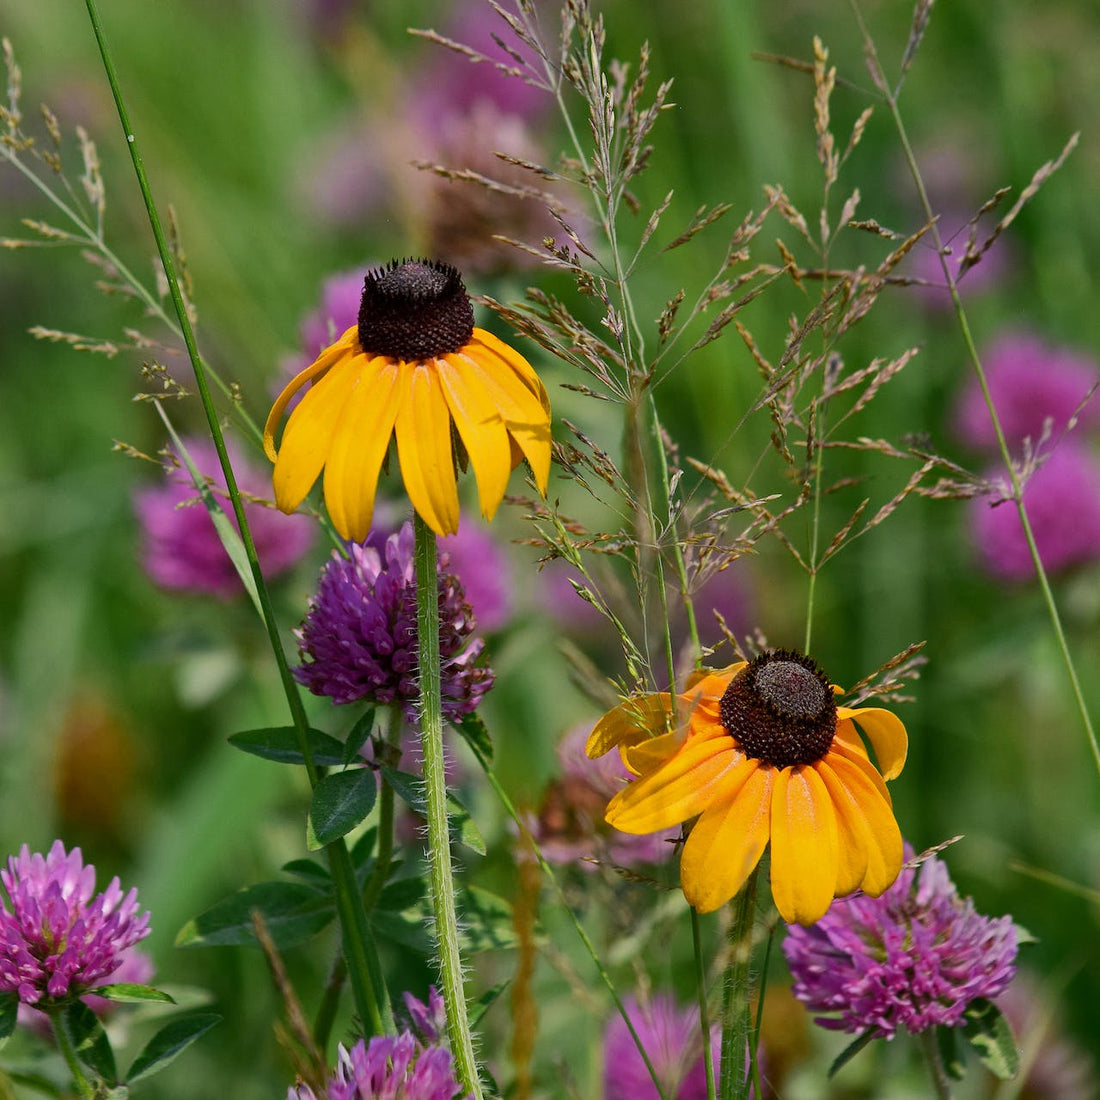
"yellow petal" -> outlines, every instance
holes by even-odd
[[[823,765],[833,772],[837,781],[847,792],[866,828],[867,857],[866,870],[862,881],[857,885],[868,894],[877,897],[892,885],[900,871],[903,858],[903,842],[900,830],[881,782],[876,784],[865,771],[862,762],[855,763],[834,753],[816,766],[821,769]],[[841,800],[829,786],[839,817]],[[846,892],[838,887],[837,894]]]
[[[478,488],[480,508],[486,519],[491,519],[503,498],[512,467],[508,434],[501,414],[469,360],[459,355],[448,355],[436,361],[448,407],[472,464]]]
[[[294,376],[277,397],[266,421],[263,438],[265,451],[270,461],[275,462],[277,457],[274,441],[275,430],[288,404],[298,390],[334,366],[338,360],[347,355],[352,355],[358,353],[357,326],[351,326],[338,341],[323,351],[314,362]]]
[[[675,732],[671,732],[655,737],[649,737],[635,744],[620,744],[620,753],[624,766],[635,776],[643,775],[664,764],[683,744],[686,736],[686,729]]]
[[[874,764],[867,756],[866,752],[848,745],[835,739],[827,757],[832,764],[834,756],[841,758],[860,771],[878,793],[887,806],[891,805],[891,799],[883,778]]]
[[[494,405],[503,417],[507,430],[529,463],[540,491],[545,494],[548,481],[551,456],[551,436],[548,407],[528,386],[522,376],[516,373],[508,361],[500,356],[490,345],[475,339],[468,343],[455,357],[463,357],[474,366],[487,390]]]
[[[505,361],[538,400],[548,416],[550,412],[549,398],[541,380],[526,358],[513,348],[487,330],[475,327],[471,339],[484,345]]]
[[[624,743],[632,744],[644,739],[666,732],[667,718],[670,712],[670,696],[667,692],[632,697],[610,710],[597,722],[587,740],[585,750],[587,757],[594,759],[602,756],[613,748]]]
[[[335,528],[343,538],[359,542],[366,538],[370,530],[378,479],[404,393],[400,384],[400,370],[396,361],[385,357],[373,357],[365,362],[348,397],[347,408],[331,447],[325,467],[324,490],[326,505]]]
[[[406,490],[417,513],[438,536],[457,533],[459,518],[459,507],[451,443],[450,416],[434,364],[400,362],[401,385],[407,392],[396,418],[395,428],[400,466]]]
[[[853,709],[838,707],[838,719],[853,719],[868,738],[874,748],[881,773],[888,780],[895,778],[903,769],[907,754],[907,736],[904,724],[890,711],[880,708],[861,708]]]
[[[769,840],[771,792],[775,771],[754,759],[743,757],[728,781],[731,788],[731,796],[707,809],[692,828],[684,847],[681,863],[681,884],[686,900],[699,912],[712,912],[735,895],[759,860]]]
[[[731,773],[743,756],[734,746],[732,741],[706,740],[697,742],[689,739],[684,746],[657,770],[646,774],[615,795],[607,807],[605,818],[609,824],[623,832],[643,834],[665,829],[697,815],[713,802],[727,797]]]
[[[719,700],[733,679],[747,666],[747,662],[740,661],[719,670],[698,669],[688,677],[685,694],[689,696],[698,696],[703,699],[712,699]]]
[[[284,512],[291,513],[296,509],[311,489],[327,459],[350,393],[365,357],[353,355],[334,366],[307,391],[289,417],[276,460],[273,477],[276,504]]]
[[[835,889],[835,896],[847,895],[860,888],[867,876],[871,848],[874,842],[867,820],[853,794],[826,760],[816,761],[812,766],[824,783],[832,802],[837,821],[838,835],[838,871]]]
[[[823,916],[834,897],[839,868],[838,835],[836,816],[825,784],[812,767],[796,766],[778,771],[773,789],[771,808],[771,883],[773,898],[782,918],[790,923],[812,924]]]

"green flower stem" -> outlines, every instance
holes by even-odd
[[[925,219],[930,225],[930,233],[937,251],[967,352],[977,378],[994,427],[999,452],[1011,483],[1012,499],[1018,513],[1054,634],[1067,672],[1075,702],[1087,736],[1096,769],[1100,774],[1100,747],[1045,568],[1042,563],[1023,499],[1023,489],[989,389],[987,377],[974,341],[938,224],[899,108],[897,90],[891,91],[872,38],[865,25],[857,0],[849,0],[864,41],[865,50],[874,81],[887,105],[901,144],[908,168],[917,189]]]
[[[929,1028],[920,1033],[918,1039],[921,1050],[927,1064],[937,1100],[953,1100],[951,1086],[942,1058],[939,1048],[935,1028]]]
[[[258,595],[260,610],[292,717],[311,786],[315,786],[319,778],[308,737],[308,720],[284,651],[274,610],[264,578],[211,393],[168,245],[103,30],[95,0],[85,2],[142,194],[186,348],[193,368],[199,395],[219,460]],[[372,1034],[395,1029],[380,965],[355,880],[353,866],[343,839],[326,847],[356,1007],[364,1025]]]
[[[483,1098],[465,999],[458,932],[446,802],[446,785],[443,737],[440,664],[437,547],[435,535],[417,513],[415,520],[415,563],[417,592],[418,660],[422,754],[427,813],[429,878],[450,1047],[461,1084],[477,1100]]]
[[[723,991],[720,1089],[719,1100],[746,1100],[752,1083],[746,1059],[753,1029],[750,1013],[751,966],[758,867],[750,873],[746,882],[731,904],[731,922],[728,932],[728,960]]]
[[[710,1021],[707,988],[706,971],[702,949],[699,914],[695,909],[690,908],[693,948],[696,970],[696,981],[697,999],[700,1017],[700,1033],[702,1041],[707,1093],[707,1100],[716,1100],[716,1087],[713,1060],[713,1051],[710,1039]]]
[[[364,908],[369,914],[388,879],[394,848],[394,816],[395,800],[393,788],[383,780],[379,797],[378,844],[374,870],[364,889],[363,896]],[[404,720],[402,709],[398,702],[391,706],[390,719],[385,744],[386,759],[382,762],[389,766],[396,766],[400,756],[399,742]]]
[[[63,1007],[56,1007],[47,1010],[55,1041],[73,1078],[73,1083],[80,1096],[88,1100],[95,1100],[96,1090],[84,1072],[62,1020]]]
[[[660,1100],[670,1100],[635,1027],[610,977],[600,959],[595,947],[558,882],[554,869],[545,859],[539,846],[496,775],[479,754],[478,759],[490,784],[508,815],[516,826],[523,840],[534,853],[541,870],[551,883],[561,905],[561,910],[567,915],[598,972],[644,1063]]]

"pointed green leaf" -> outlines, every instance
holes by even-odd
[[[374,725],[375,710],[371,707],[358,719],[349,732],[345,741],[343,762],[346,767],[357,761],[361,762],[360,751],[370,736]]]
[[[305,942],[334,919],[335,912],[332,900],[303,883],[268,882],[255,885],[232,894],[187,923],[177,935],[176,945],[182,947],[203,946],[252,945],[256,943],[252,914],[253,910],[259,911],[276,946],[283,949]]]
[[[483,838],[465,807],[455,795],[448,793],[447,804],[449,831],[453,841],[463,844],[479,855],[485,855],[487,850]],[[381,773],[397,795],[419,816],[426,817],[426,804],[422,778],[383,766]]]
[[[857,1036],[855,1040],[851,1043],[834,1059],[827,1072],[827,1076],[831,1078],[858,1053],[867,1046],[875,1037],[875,1029],[870,1029]]]
[[[399,912],[404,911],[421,901],[425,897],[426,891],[425,878],[417,876],[389,882],[381,892],[375,904],[380,909]]]
[[[275,762],[300,765],[305,763],[301,750],[298,735],[294,726],[257,729],[239,732],[229,736],[228,743],[242,751]],[[344,747],[339,740],[322,731],[310,728],[308,732],[308,738],[313,754],[315,764],[319,766],[332,766],[342,764]]]
[[[463,951],[474,953],[492,949],[515,947],[516,939],[512,908],[507,900],[479,887],[472,886],[460,892],[458,903],[460,927],[460,941]]]
[[[959,1032],[957,1028],[938,1026],[936,1030],[936,1040],[945,1073],[954,1080],[962,1081],[966,1066],[963,1050],[958,1040]]]
[[[377,779],[374,771],[364,767],[354,767],[322,777],[314,789],[309,818],[309,848],[316,850],[342,837],[361,823],[369,814],[375,803],[377,792]]]
[[[4,1046],[15,1030],[17,1020],[18,998],[16,992],[6,992],[0,995],[0,1050]]]
[[[147,985],[124,983],[115,983],[98,987],[90,991],[96,995],[120,1003],[134,1003],[157,1002],[175,1004],[174,998],[162,991]]]
[[[331,876],[327,868],[314,860],[302,858],[290,861],[282,866],[281,870],[299,879],[322,893],[330,892],[332,888]]]
[[[131,1083],[152,1075],[171,1063],[188,1046],[209,1031],[221,1021],[221,1016],[209,1013],[201,1013],[180,1018],[171,1022],[157,1032],[137,1057],[131,1067],[128,1078]]]
[[[61,1024],[80,1061],[110,1086],[117,1084],[117,1072],[112,1048],[101,1023],[93,1011],[81,1001],[77,1000],[66,1006],[61,1017]]]
[[[491,737],[485,724],[476,711],[466,715],[458,722],[453,724],[459,733],[467,743],[483,767],[487,770],[491,766],[494,751]]]
[[[1019,1051],[1009,1023],[998,1007],[986,998],[977,998],[967,1007],[961,1032],[989,1071],[1001,1080],[1013,1078],[1019,1072]]]
[[[506,979],[486,991],[473,1002],[470,1012],[470,1029],[476,1029],[484,1015],[508,987],[511,983],[511,979]]]

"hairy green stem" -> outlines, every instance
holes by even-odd
[[[857,0],[849,0],[865,43],[865,49],[875,82],[889,110],[934,243],[966,349],[980,386],[995,432],[999,452],[1011,484],[1011,498],[1017,510],[1048,614],[1070,683],[1076,706],[1084,726],[1096,769],[1100,774],[1100,746],[1048,577],[1042,562],[1023,498],[1023,489],[989,388],[987,376],[974,340],[938,224],[899,108],[897,93],[890,89],[873,40],[864,22]]]
[[[713,1050],[710,1035],[711,1026],[707,990],[706,969],[703,957],[699,915],[696,909],[690,908],[693,950],[696,974],[696,990],[699,1013],[699,1026],[703,1050],[707,1095],[707,1100],[716,1100],[716,1085],[713,1061]]]
[[[928,1028],[919,1034],[918,1041],[929,1071],[936,1097],[940,1100],[953,1100],[950,1080],[947,1074],[939,1048],[935,1028]]]
[[[459,941],[447,812],[441,690],[437,549],[435,534],[417,513],[415,520],[415,565],[416,575],[421,741],[427,815],[429,878],[442,985],[450,1044],[461,1084],[477,1100],[481,1100],[482,1094],[465,997]]]
[[[269,592],[266,585],[206,375],[166,237],[120,87],[95,0],[85,2],[152,229],[184,343],[193,368],[198,392],[217,454],[257,592],[262,617],[286,697],[311,786],[318,783],[318,774],[308,736],[309,724],[297,686],[290,671]],[[393,1021],[381,968],[355,882],[354,869],[342,838],[326,848],[357,1011],[365,1027],[374,1034],[393,1030]]]
[[[753,1030],[750,1012],[751,992],[751,968],[758,866],[752,872],[731,904],[731,921],[727,937],[729,957],[724,978],[722,1009],[722,1041],[719,1100],[746,1100],[752,1082],[747,1059]]]
[[[64,1059],[79,1095],[87,1100],[95,1100],[96,1090],[86,1075],[77,1055],[62,1019],[64,1007],[55,1007],[47,1011],[56,1044]]]

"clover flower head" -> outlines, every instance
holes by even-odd
[[[1048,420],[1054,437],[1064,431],[1072,417],[1079,412],[1079,424],[1083,427],[1100,426],[1100,397],[1094,395],[1081,407],[1093,386],[1100,380],[1100,366],[1095,359],[1074,350],[1050,344],[1034,333],[1012,329],[999,335],[985,351],[983,359],[990,394],[1005,436],[1010,445],[1019,445],[1026,436],[1037,446]],[[956,433],[975,449],[993,450],[997,445],[996,435],[978,380],[972,379],[962,393],[955,414]]]
[[[167,589],[209,593],[226,600],[244,592],[240,578],[183,463],[167,471],[164,484],[139,490],[134,496],[135,510],[142,533],[142,561],[145,571],[156,584]],[[308,553],[314,539],[314,525],[308,516],[288,516],[254,501],[245,501],[245,511],[265,576],[274,577],[291,569]],[[235,524],[221,476],[217,452],[209,438],[188,438],[183,443],[200,473],[212,480],[213,490]],[[229,454],[241,492],[261,499],[271,491],[265,474],[249,463],[230,444]]]
[[[379,549],[369,545],[350,544],[347,558],[335,551],[325,566],[305,620],[295,634],[304,661],[293,673],[313,694],[325,696],[340,704],[364,700],[385,704],[399,702],[411,723],[416,720],[419,691],[416,641],[417,637],[416,581],[413,552],[414,533],[408,522]],[[492,670],[476,663],[485,645],[482,639],[469,640],[476,624],[460,583],[453,575],[439,573],[440,644],[443,716],[452,722],[475,710],[493,682]]]
[[[409,992],[403,992],[403,998],[410,1021],[412,1031],[420,1042],[425,1045],[441,1044],[447,1040],[447,1026],[445,1005],[443,996],[433,984],[429,989],[427,1002],[422,1002]]]
[[[635,834],[649,833],[697,818],[683,847],[680,881],[687,901],[700,912],[713,912],[738,892],[770,844],[772,897],[780,913],[788,921],[811,924],[825,913],[833,899],[859,889],[878,896],[894,881],[902,864],[902,840],[884,781],[900,774],[908,751],[905,727],[895,715],[881,708],[838,707],[832,686],[810,657],[779,648],[719,671],[699,671],[674,703],[668,692],[629,698],[597,721],[585,749],[593,759],[616,747],[636,780],[618,792],[607,806],[606,821],[618,830]],[[879,765],[872,763],[859,732],[872,744]],[[674,713],[680,725],[670,729]]]
[[[1100,559],[1100,465],[1090,450],[1072,438],[1065,438],[1046,456],[1024,486],[1023,497],[1042,564],[1049,573],[1056,573]],[[1001,488],[999,501],[979,496],[970,501],[968,514],[972,538],[984,566],[996,579],[1021,583],[1035,578],[1035,568],[1018,512],[1011,499],[1006,479],[991,471],[990,481]]]
[[[901,1027],[914,1034],[936,1026],[958,1027],[970,1003],[978,998],[995,998],[1005,990],[1015,974],[1017,936],[1011,917],[989,918],[978,914],[971,899],[960,899],[944,862],[933,856],[918,869],[904,867],[894,884],[877,899],[860,894],[838,900],[821,920],[809,927],[790,926],[783,947],[794,981],[793,994],[818,1016],[815,1021],[829,1029],[860,1033],[872,1030],[876,1036],[891,1039]]]
[[[707,1093],[704,1061],[697,1008],[679,1008],[672,997],[666,994],[657,994],[643,1002],[633,997],[624,999],[624,1007],[661,1083],[664,1095],[672,1100],[705,1100]],[[657,1100],[658,1092],[623,1018],[617,1012],[608,1022],[604,1039],[603,1100]],[[716,1027],[712,1029],[712,1057],[716,1072],[720,1053],[720,1030]]]
[[[29,1005],[80,995],[102,985],[121,967],[124,952],[149,934],[149,913],[140,913],[134,888],[124,895],[116,876],[103,893],[95,894],[95,867],[84,864],[79,847],[67,853],[61,841],[56,840],[45,857],[23,846],[18,856],[9,857],[7,869],[0,872],[7,901],[0,895],[0,991],[15,992],[22,1003]]]
[[[450,1052],[438,1046],[422,1046],[408,1031],[396,1036],[376,1036],[367,1043],[361,1039],[349,1050],[341,1045],[338,1049],[337,1067],[325,1090],[323,1100],[460,1100],[462,1088],[455,1078]],[[289,1089],[287,1100],[322,1100],[307,1086],[300,1084]]]

